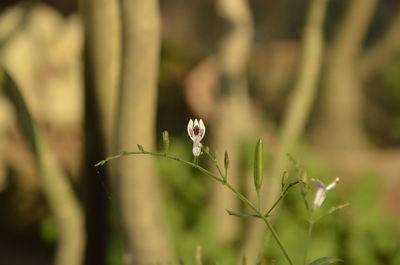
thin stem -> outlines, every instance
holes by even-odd
[[[207,170],[196,164],[179,158],[165,153],[161,153],[145,151],[129,152],[124,151],[120,153],[120,154],[108,157],[105,159],[95,164],[95,166],[101,166],[110,161],[124,156],[131,155],[152,155],[160,157],[164,157],[173,160],[180,162],[193,167],[197,169],[208,176],[221,183],[225,182],[220,178],[214,175],[214,174]]]
[[[111,160],[113,160],[123,156],[141,154],[153,155],[156,156],[163,157],[180,162],[193,167],[197,169],[206,175],[221,183],[233,192],[238,198],[255,212],[264,222],[270,231],[289,264],[294,265],[290,258],[279,237],[275,230],[267,219],[267,217],[250,201],[241,193],[236,189],[229,183],[228,183],[226,178],[222,175],[220,169],[221,178],[215,175],[211,172],[194,163],[163,153],[149,152],[144,150],[137,152],[125,152],[125,151],[118,155],[112,156],[105,159],[94,165],[99,166],[103,165]],[[217,169],[219,169],[218,165],[216,163]],[[212,158],[213,162],[215,160]]]
[[[280,202],[286,195],[289,189],[298,184],[302,183],[302,181],[295,181],[297,182],[290,183],[286,188],[284,191],[282,191],[279,197],[268,211],[266,214],[266,216],[270,215],[270,214]]]
[[[223,174],[221,170],[215,157],[214,157],[210,154],[208,150],[206,150],[202,145],[202,149],[203,151],[213,162],[218,171],[218,172],[222,179],[226,179],[227,175],[227,170],[225,170],[225,174]]]
[[[284,194],[281,194],[279,198],[277,200],[267,212],[266,215],[268,216],[274,209],[279,203],[283,198],[284,196]]]
[[[313,224],[313,222],[309,221],[308,233],[305,247],[304,256],[304,260],[303,264],[306,265],[308,254],[309,245],[311,240],[311,238],[313,227],[314,222]]]
[[[247,205],[257,214],[261,217],[268,228],[271,232],[271,233],[285,257],[290,265],[294,265],[290,258],[279,237],[275,230],[267,219],[267,217],[262,214],[260,210],[258,210],[256,206],[250,202],[247,198],[228,183],[227,182],[222,184],[228,187],[228,188],[237,195],[237,197]]]

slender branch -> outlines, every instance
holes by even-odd
[[[266,216],[269,216],[270,214],[274,209],[286,195],[289,189],[293,187],[298,184],[303,183],[302,181],[295,181],[297,182],[290,183],[281,194],[279,197],[268,211],[266,214]]]
[[[226,180],[227,174],[227,170],[225,170],[225,174],[223,174],[220,168],[216,159],[216,157],[214,157],[210,154],[208,150],[202,146],[202,149],[205,154],[213,161],[215,167],[217,168],[218,172],[222,179]]]
[[[114,160],[121,157],[131,155],[139,155],[141,154],[158,156],[159,157],[163,157],[180,162],[193,167],[212,178],[221,183],[223,183],[223,180],[216,176],[214,174],[198,165],[192,162],[187,161],[171,155],[164,153],[152,152],[146,151],[142,151],[132,152],[122,151],[120,154],[108,157],[105,159],[95,164],[95,167],[104,165],[106,163],[112,160]]]

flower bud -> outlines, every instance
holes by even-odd
[[[224,160],[224,164],[225,170],[227,170],[229,166],[229,158],[228,153],[229,152],[225,151]]]
[[[169,135],[168,131],[163,131],[162,136],[163,144],[164,152],[167,153],[169,149],[169,143],[170,145],[169,139]]]
[[[263,140],[259,139],[256,145],[255,151],[254,162],[254,183],[257,193],[261,188],[261,187],[263,179],[263,148],[262,141]]]

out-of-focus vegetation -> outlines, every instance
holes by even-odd
[[[162,149],[161,132],[168,129],[171,143],[170,154],[192,161],[192,143],[185,131],[189,118],[202,118],[208,129],[203,143],[215,152],[220,163],[226,148],[230,154],[231,170],[228,177],[234,186],[256,203],[252,171],[256,139],[263,138],[265,192],[260,194],[268,206],[273,199],[267,200],[282,172],[276,176],[277,151],[283,145],[285,169],[293,181],[300,167],[309,178],[317,178],[327,183],[340,176],[341,182],[328,194],[320,212],[327,212],[332,207],[349,202],[349,205],[323,218],[316,225],[310,242],[309,261],[324,256],[338,257],[351,265],[400,264],[400,4],[396,0],[328,0],[323,25],[322,63],[317,65],[315,92],[309,102],[310,113],[305,110],[304,123],[297,130],[289,145],[282,144],[283,127],[293,106],[289,102],[298,88],[299,73],[306,54],[303,41],[308,28],[304,29],[312,1],[159,0],[160,7],[137,7],[150,12],[147,17],[129,16],[128,5],[124,19],[120,21],[120,10],[115,6],[125,1],[0,1],[0,265],[32,264],[144,264],[162,258],[171,259],[174,264],[199,265],[200,246],[203,264],[240,264],[244,256],[249,264],[286,264],[280,249],[263,226],[260,233],[255,227],[260,221],[227,216],[225,208],[239,212],[249,212],[236,198],[230,196],[199,172],[174,161],[132,156],[96,169],[93,164],[109,155],[137,149],[136,144],[144,144],[146,148]],[[301,187],[295,187],[274,212],[273,224],[294,261],[302,262],[307,237],[307,213],[301,196]],[[20,110],[6,94],[11,83],[20,91],[33,123],[45,143],[45,159],[50,159],[53,172],[47,170],[43,158],[33,151],[22,127],[27,123]],[[150,33],[135,35],[152,15],[157,22],[158,8],[160,12],[160,33],[150,27]],[[77,255],[75,260],[62,256],[63,246]],[[67,245],[81,236],[82,246],[70,249]],[[72,189],[68,200],[53,191]],[[85,221],[85,232],[79,233],[79,221]],[[200,164],[212,169],[212,164],[200,158]],[[311,202],[315,191],[314,183],[308,195]],[[80,204],[71,211],[70,199]],[[71,229],[80,235],[68,238]],[[140,44],[151,49],[141,53]],[[152,170],[140,171],[143,165]],[[160,265],[171,260],[159,260]],[[135,3],[151,3],[137,0]]]

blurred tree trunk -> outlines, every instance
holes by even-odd
[[[85,264],[101,265],[106,263],[108,233],[107,214],[109,207],[105,191],[107,180],[113,180],[108,177],[109,168],[94,168],[93,165],[108,155],[111,155],[112,133],[117,95],[120,35],[118,8],[118,0],[81,0],[80,6],[84,23],[85,33],[84,67],[85,77],[85,163],[83,177],[83,185],[85,189],[85,194],[87,233],[88,240]]]
[[[314,139],[317,146],[333,149],[363,149],[367,147],[367,140],[363,128],[363,114],[364,97],[360,80],[360,74],[358,71],[358,61],[367,30],[378,0],[363,1],[365,0],[350,0],[342,21],[338,28],[329,52],[324,73],[323,84],[324,87],[320,106],[320,118],[314,129]]]
[[[84,264],[84,250],[86,245],[85,226],[84,216],[81,210],[79,201],[78,201],[71,185],[68,181],[68,178],[58,164],[43,135],[37,127],[35,130],[38,152],[39,173],[42,177],[41,184],[45,193],[57,225],[59,235],[59,240],[55,263],[57,265],[77,265]]]
[[[218,163],[223,166],[224,153],[226,149],[229,153],[230,164],[229,169],[229,181],[234,184],[238,184],[239,164],[239,149],[241,140],[251,131],[254,126],[252,122],[252,117],[250,113],[250,99],[248,94],[248,90],[246,76],[246,70],[253,37],[253,24],[251,16],[250,9],[246,0],[220,0],[216,2],[219,14],[229,23],[228,26],[229,31],[219,44],[219,50],[217,55],[221,76],[220,88],[221,94],[217,104],[213,119],[213,126],[214,130],[212,144],[218,154]],[[237,210],[239,205],[238,201],[232,193],[218,183],[214,187],[214,194],[212,206],[213,214],[216,220],[215,225],[216,238],[224,243],[231,242],[236,238],[238,231],[239,220],[226,214],[225,209]]]
[[[54,218],[57,227],[58,235],[58,243],[54,265],[78,265],[83,264],[84,250],[86,241],[85,237],[84,222],[84,217],[80,208],[79,202],[75,195],[71,184],[56,160],[54,154],[51,150],[43,133],[33,120],[22,96],[16,85],[9,75],[0,68],[0,80],[4,77],[4,83],[5,93],[13,104],[15,108],[22,133],[26,139],[34,156],[39,173],[41,186]]]
[[[277,199],[279,191],[281,176],[285,168],[287,159],[286,154],[292,152],[295,144],[303,132],[313,104],[316,93],[320,72],[323,48],[323,25],[326,12],[327,0],[313,0],[310,4],[309,11],[303,35],[302,57],[300,65],[298,78],[290,98],[282,127],[274,161],[272,167],[272,173],[269,179],[266,179],[262,194],[266,194],[263,201],[264,206],[271,207],[272,203]],[[244,244],[243,253],[247,257],[249,264],[256,264],[258,255],[262,254],[261,243],[264,238],[265,232],[265,228],[261,222],[255,222]]]
[[[364,84],[370,80],[377,72],[380,69],[390,60],[391,60],[396,53],[400,51],[400,11],[399,11],[388,28],[384,33],[380,39],[364,52],[359,61],[357,68],[360,74],[361,82]]]
[[[111,153],[111,142],[114,124],[118,90],[118,77],[120,61],[120,20],[118,6],[118,0],[81,0],[81,10],[83,15],[85,27],[85,41],[87,63],[90,70],[90,77],[93,87],[93,101],[96,105],[95,110],[98,114],[101,120],[101,128],[103,141],[106,141],[108,153]]]
[[[157,85],[159,61],[160,39],[160,18],[157,0],[120,0],[120,4],[122,35],[122,64],[120,80],[119,102],[117,112],[116,150],[133,150],[139,143],[147,149],[153,150],[155,146],[155,125],[157,102]],[[127,248],[126,259],[127,264],[144,265],[161,263],[166,264],[170,262],[172,257],[162,211],[161,195],[154,162],[152,158],[139,156],[132,158],[123,158],[117,161],[116,169],[118,180],[117,186],[119,197],[122,222],[126,237]]]

